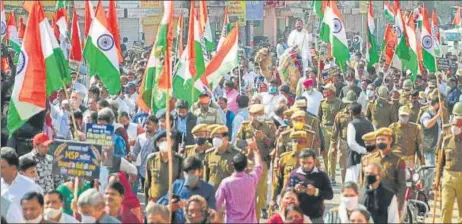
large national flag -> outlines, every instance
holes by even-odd
[[[329,8],[330,11],[330,1],[328,1],[323,8],[321,6],[321,9],[323,9],[323,13],[322,16],[320,16],[321,19],[320,32],[319,36],[320,40],[325,41],[323,42],[329,43],[330,39],[330,28],[329,24],[330,24],[329,18],[327,18],[324,16]],[[318,1],[314,1],[315,4],[319,4]],[[336,2],[332,3],[335,4],[336,4]],[[315,6],[318,7],[320,6]],[[324,4],[323,2],[322,4]]]
[[[212,52],[212,51],[216,50],[216,47],[210,25],[210,21],[209,19],[207,10],[208,10],[206,1],[205,0],[201,0],[200,2],[200,6],[199,11],[200,11],[199,16],[200,29],[201,33],[201,37],[203,37],[205,42],[205,48],[208,53]]]
[[[367,48],[368,48],[366,57],[368,62],[368,66],[372,66],[379,61],[379,55],[378,57],[376,38],[374,34],[375,32],[375,26],[373,10],[372,2],[370,0],[369,2],[369,6],[366,24],[367,34]]]
[[[188,40],[187,47],[183,53],[179,63],[180,63],[173,79],[173,91],[175,96],[179,99],[187,100],[191,106],[198,98],[199,94],[205,90],[205,86],[199,84],[202,82],[196,82],[205,73],[205,66],[202,48],[200,41],[200,25],[198,19],[198,13],[194,7],[193,1],[191,1],[191,6],[189,20]]]
[[[223,43],[226,38],[228,30],[229,22],[228,9],[226,6],[223,22],[223,26],[221,32],[220,37],[217,48],[217,52],[220,49],[223,44]]]
[[[142,83],[139,90],[139,94],[137,99],[137,103],[143,111],[151,111],[156,112],[161,109],[166,108],[166,98],[167,94],[170,94],[171,84],[171,54],[173,38],[173,2],[169,1],[164,1],[164,13],[157,33],[157,37],[151,52]]]
[[[313,0],[312,5],[313,10],[315,14],[319,17],[320,17],[321,21],[322,21],[324,15],[324,11],[327,4],[327,1],[317,0]]]
[[[68,30],[67,15],[66,8],[64,4],[65,3],[61,3],[58,5],[59,2],[63,2],[62,1],[58,1],[57,6],[57,7],[60,6],[60,8],[57,8],[56,15],[56,23],[59,29],[60,35],[60,39],[63,38],[67,38],[68,36]]]
[[[210,62],[207,66],[204,75],[196,82],[201,82],[210,89],[214,88],[225,74],[232,71],[234,68],[239,66],[239,58],[238,49],[239,51],[238,42],[239,32],[238,27],[240,26],[236,23],[235,27],[231,31],[223,42],[222,47],[218,50],[216,55],[212,58]]]
[[[396,34],[394,31],[393,25],[392,25],[389,23],[388,23],[385,29],[384,35],[384,39],[382,45],[382,54],[384,54],[385,62],[385,64],[389,65],[391,64],[394,53],[396,46],[397,39]]]
[[[387,0],[383,2],[384,8],[384,13],[385,17],[390,23],[394,23],[395,21],[395,11],[394,7],[391,4],[390,5],[388,0]]]
[[[462,13],[461,9],[462,7],[457,7],[457,10],[453,19],[452,24],[456,27],[462,27]]]
[[[35,1],[29,11],[27,26],[17,65],[17,71],[8,113],[8,120],[7,124],[10,135],[23,125],[28,119],[41,111],[46,109],[46,99],[54,92],[62,87],[71,80],[67,63],[50,26],[48,21],[45,16],[41,4]]]
[[[329,1],[328,5],[326,6],[324,15],[323,22],[329,26],[329,42],[332,48],[332,55],[336,63],[340,68],[345,69],[345,64],[350,58],[345,29],[342,16],[340,11],[337,7],[337,3],[333,1]]]
[[[431,72],[435,72],[436,71],[435,64],[435,51],[434,40],[432,36],[431,30],[431,26],[429,21],[427,9],[425,8],[424,8],[422,13],[423,19],[423,24],[421,36],[422,51],[423,63],[424,67],[428,69],[430,73]]]
[[[118,53],[118,57],[119,63],[123,63],[123,59],[121,51],[120,38],[120,32],[118,22],[117,13],[116,2],[114,1],[109,1],[108,19],[107,17],[109,31],[110,31],[114,39],[115,45]]]
[[[4,3],[5,2],[1,1],[1,23],[0,21],[1,29],[1,41],[2,43],[5,41],[3,40],[7,30],[6,15],[4,7]]]
[[[85,34],[85,38],[87,37],[89,32],[92,21],[93,20],[95,16],[95,12],[92,4],[91,1],[87,0],[85,0],[85,25],[84,29]]]
[[[76,9],[74,8],[73,12],[71,32],[71,50],[69,55],[69,59],[74,61],[81,62],[82,60],[82,50],[80,34],[80,30],[78,20],[78,16],[76,12]]]
[[[184,49],[183,42],[183,36],[184,20],[184,16],[185,15],[181,14],[178,20],[176,34],[176,50],[178,50],[174,53],[177,55],[177,58],[180,58],[183,53],[183,47]]]
[[[415,81],[416,77],[417,77],[419,65],[418,58],[418,50],[417,43],[416,30],[416,26],[413,17],[413,13],[411,13],[408,20],[406,29],[407,31],[407,36],[409,43],[410,48],[409,51],[409,60],[405,61],[405,63],[406,67],[412,72],[411,79],[413,81]]]
[[[16,53],[19,53],[21,50],[21,46],[20,41],[18,37],[18,34],[16,25],[14,12],[12,11],[9,16],[8,18],[8,22],[6,36],[6,40],[8,41],[8,45],[14,49]]]
[[[89,74],[95,74],[100,77],[104,87],[105,87],[110,94],[118,94],[121,88],[118,53],[115,43],[114,38],[109,30],[109,26],[104,9],[99,3],[96,11],[96,15],[91,25],[83,52],[84,57],[87,62],[89,69]]]
[[[400,3],[396,0],[395,1],[395,7],[396,12],[395,19],[395,30],[397,35],[398,41],[396,48],[395,53],[398,57],[400,60],[405,61],[409,60],[409,49],[408,45],[407,40],[406,30],[402,15],[399,4]]]
[[[432,14],[432,19],[431,26],[432,36],[434,40],[435,44],[435,52],[436,56],[440,56],[441,55],[440,46],[440,35],[438,18],[436,13],[436,9],[433,9]]]

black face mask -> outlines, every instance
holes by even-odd
[[[206,138],[198,137],[200,138],[195,138],[195,141],[197,145],[201,145],[205,144],[208,139]]]
[[[206,140],[211,144],[212,144],[213,138],[207,138]]]
[[[375,145],[374,145],[370,145],[365,147],[368,153],[369,152],[373,151],[376,147]]]
[[[386,149],[387,145],[386,143],[380,143],[376,145],[378,149],[382,150]]]
[[[366,179],[368,185],[374,184],[377,180],[377,176],[375,175],[368,175],[367,174]]]

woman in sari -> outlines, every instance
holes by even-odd
[[[132,193],[131,185],[130,184],[125,173],[121,172],[117,172],[119,173],[112,174],[109,179],[109,183],[108,184],[115,182],[120,182],[124,187],[125,192],[124,196],[124,200],[123,200],[121,209],[124,211],[129,211],[135,215],[141,223],[142,223],[144,219],[143,219],[141,207],[140,203],[136,195]]]

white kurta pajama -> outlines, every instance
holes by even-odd
[[[303,61],[303,67],[304,71],[306,71],[309,65],[309,61],[311,61],[310,50],[310,44],[312,41],[312,36],[307,30],[303,29],[301,31],[293,30],[289,35],[287,43],[289,47],[292,47],[296,45],[298,46],[301,52],[301,56]]]

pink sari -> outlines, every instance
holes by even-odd
[[[122,208],[121,206],[122,211],[128,211],[132,212],[139,220],[141,224],[143,221],[142,211],[141,208],[140,203],[136,195],[132,193],[131,186],[125,174],[126,173],[118,172],[117,175],[119,179],[119,181],[124,187],[125,192],[124,199],[122,203]]]

